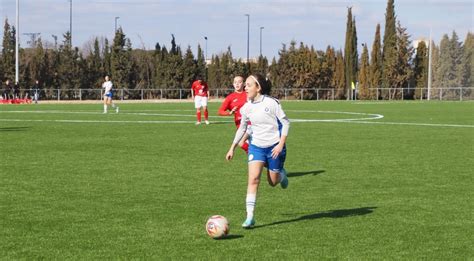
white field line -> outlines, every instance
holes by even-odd
[[[389,122],[371,121],[383,118],[384,116],[380,114],[375,114],[352,112],[324,111],[298,110],[286,110],[289,112],[296,112],[334,114],[356,115],[363,116],[370,116],[368,117],[341,119],[290,119],[291,122],[300,123],[328,122],[333,123],[345,123],[368,124],[391,125],[424,126],[437,127],[474,128],[474,125],[444,124],[429,123]],[[186,124],[193,123],[196,121],[181,121],[159,120],[142,121],[142,120],[137,121],[119,120],[47,120],[35,119],[37,120],[29,119],[0,119],[0,121],[7,122],[49,122],[72,123],[128,123],[151,124],[162,124],[184,123]],[[103,113],[99,112],[87,112],[57,111],[0,111],[0,113],[33,113],[70,114],[77,114],[100,115]],[[152,113],[147,113],[137,112],[135,113],[119,113],[122,114],[129,115],[152,116],[184,117],[195,117],[195,115],[172,114]],[[230,118],[225,116],[212,116],[209,118]],[[230,123],[234,121],[216,121],[213,123],[221,123],[226,122]],[[168,110],[178,112],[183,110]],[[111,113],[110,114],[115,115],[115,113]]]

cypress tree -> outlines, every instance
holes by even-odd
[[[338,50],[336,54],[336,68],[334,74],[334,81],[333,85],[334,85],[336,90],[335,93],[335,99],[342,99],[344,98],[346,93],[345,88],[346,90],[345,73],[345,63],[342,50]]]
[[[369,76],[369,72],[370,68],[369,63],[369,58],[368,49],[366,44],[363,45],[363,50],[360,65],[359,78],[358,76],[359,99],[370,99],[369,86],[370,81]]]
[[[453,65],[454,64],[452,52],[450,44],[450,40],[447,34],[444,34],[440,43],[440,49],[439,64],[437,69],[438,87],[443,88],[450,87],[450,84],[454,78],[455,72]]]
[[[385,27],[383,39],[382,64],[382,88],[391,88],[395,87],[394,82],[397,72],[396,63],[397,65],[397,45],[396,18],[395,14],[394,5],[394,0],[388,0],[387,5],[385,17]],[[388,98],[388,90],[384,90],[382,93],[383,97]]]
[[[428,49],[424,41],[422,41],[418,44],[414,61],[414,75],[416,91],[413,98],[418,99],[422,98],[422,89],[427,88],[428,82]]]
[[[10,27],[7,19],[5,19],[4,28],[3,40],[2,45],[1,60],[3,71],[3,75],[0,75],[1,78],[7,78],[14,81],[15,73],[15,41],[16,31],[14,26]]]
[[[358,41],[353,39],[355,33],[354,24],[353,26],[354,21],[352,15],[352,7],[349,7],[348,10],[346,28],[345,49],[344,53],[345,67],[345,83],[346,81],[344,93],[348,96],[348,90],[351,90],[352,83],[356,84],[355,83],[355,75],[356,71],[354,69],[356,68],[354,64],[355,59],[354,54],[356,54],[354,50],[354,44]],[[345,98],[349,99],[351,97],[350,95]],[[355,45],[355,50],[357,47]]]
[[[376,88],[381,88],[382,66],[382,50],[381,41],[380,28],[380,24],[377,24],[375,33],[374,40],[372,47],[370,63],[370,80],[369,85],[371,98],[378,99],[377,94],[378,93]]]

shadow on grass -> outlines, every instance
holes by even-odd
[[[241,235],[234,235],[230,234],[232,235],[228,235],[222,238],[216,240],[230,240],[242,238],[245,236]]]
[[[25,131],[31,128],[32,127],[2,127],[1,129],[0,127],[0,132],[19,131]]]
[[[272,223],[260,225],[255,226],[254,229],[259,228],[276,225],[294,222],[324,218],[341,218],[354,216],[358,216],[370,214],[378,207],[361,207],[363,208],[345,209],[333,210],[329,211],[306,215],[292,219],[274,222]]]
[[[298,177],[308,175],[313,175],[313,176],[324,173],[326,171],[324,170],[313,170],[315,171],[298,172],[288,172],[287,175],[289,177]]]

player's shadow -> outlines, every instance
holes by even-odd
[[[325,172],[325,170],[316,170],[312,171],[298,172],[288,172],[287,175],[289,177],[298,177],[308,175],[313,175],[313,176],[321,174]]]
[[[361,207],[363,208],[345,209],[333,210],[325,212],[316,213],[302,216],[292,219],[279,221],[267,224],[258,225],[253,228],[261,228],[269,226],[277,225],[294,222],[324,218],[341,218],[371,214],[377,207]]]
[[[32,127],[0,127],[0,132],[6,132],[21,131],[25,131],[30,129]]]

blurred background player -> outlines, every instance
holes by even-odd
[[[192,83],[191,89],[192,99],[193,97],[195,103],[196,113],[197,120],[196,125],[200,125],[201,123],[201,107],[204,113],[205,122],[208,126],[209,123],[208,118],[208,113],[207,104],[209,97],[209,91],[207,83],[203,81],[201,77],[198,77],[197,80]]]
[[[115,105],[112,98],[113,96],[113,84],[110,80],[109,76],[105,76],[105,82],[102,84],[102,88],[104,89],[104,112],[102,113],[107,113],[108,105],[111,105],[113,109],[114,107],[117,114],[119,111],[119,107]]]
[[[241,76],[236,76],[233,82],[234,92],[230,94],[226,97],[218,111],[219,116],[227,116],[234,115],[234,120],[237,130],[240,126],[242,117],[240,113],[240,110],[247,101],[247,95],[244,90],[244,78]],[[248,143],[245,138],[239,142],[239,145],[247,154],[248,150]]]
[[[34,86],[33,84],[31,91],[32,89],[32,97],[34,101],[35,104],[37,104],[39,99],[40,91],[41,87],[40,86],[39,80],[36,80]]]
[[[251,123],[251,137],[248,153],[248,182],[246,200],[246,205],[247,217],[242,226],[244,228],[251,228],[255,225],[254,212],[256,201],[256,197],[260,180],[261,173],[264,167],[267,166],[267,178],[268,182],[271,186],[275,186],[279,183],[283,189],[288,188],[288,180],[284,166],[286,155],[286,139],[289,131],[290,123],[278,100],[266,95],[270,93],[271,85],[269,81],[259,74],[249,76],[246,80],[245,90],[249,100],[241,109],[241,125],[237,131],[232,144],[226,156],[227,161],[232,159],[235,148],[246,132],[247,127],[249,120]]]

